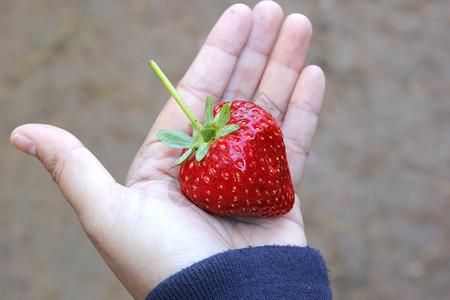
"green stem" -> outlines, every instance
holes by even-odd
[[[187,116],[197,130],[200,131],[204,128],[203,127],[189,108],[176,90],[175,88],[156,63],[155,61],[151,60],[150,59],[149,64],[149,65],[156,74],[173,97]]]

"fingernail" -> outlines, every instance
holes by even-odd
[[[32,156],[36,156],[36,146],[35,142],[27,137],[24,136],[19,134],[16,134],[11,137],[11,144],[18,149]]]

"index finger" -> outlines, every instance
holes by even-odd
[[[178,85],[177,91],[199,120],[203,119],[205,98],[213,92],[220,99],[228,83],[239,56],[248,38],[252,24],[252,11],[244,4],[235,4],[225,11],[214,26],[194,61]],[[166,158],[179,156],[179,150],[169,148],[161,143],[154,143],[159,141],[156,134],[159,130],[169,128],[186,132],[190,132],[189,121],[173,98],[170,98],[156,120],[134,160],[128,174],[128,182],[139,171],[139,178],[133,179],[146,178],[152,171],[157,171],[152,164],[145,166],[144,162],[150,158],[160,161],[167,161]],[[170,168],[169,164],[163,167]]]
[[[176,88],[178,92],[186,103],[199,119],[203,118],[204,108],[204,103],[207,96],[214,93],[217,98],[220,98],[227,85],[239,56],[246,42],[249,35],[252,23],[252,11],[246,6],[242,4],[235,4],[225,11],[211,31],[194,61]],[[175,101],[171,98],[163,109],[155,122],[150,134],[151,135],[168,126],[173,129],[184,130],[189,128],[187,119]]]

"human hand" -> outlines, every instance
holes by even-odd
[[[189,132],[189,122],[172,98],[159,115],[131,166],[125,186],[118,184],[96,158],[73,136],[64,130],[47,125],[30,124],[19,127],[11,134],[12,144],[21,150],[38,158],[48,170],[77,215],[86,233],[113,272],[135,298],[142,298],[161,281],[184,268],[207,257],[227,250],[269,244],[306,246],[306,242],[298,197],[291,212],[281,217],[256,219],[252,218],[225,218],[205,213],[186,199],[177,183],[178,168],[170,169],[180,152],[165,146],[156,138],[156,132],[166,127]],[[283,23],[282,10],[274,1],[262,1],[252,10],[241,3],[230,7],[217,22],[195,60],[177,87],[178,92],[201,120],[206,96],[214,92],[216,101],[245,100],[253,99],[277,119],[283,131],[293,184],[298,187],[317,122],[323,96],[325,80],[322,71],[316,66],[303,67],[312,31],[311,26],[306,17],[296,14],[288,16]],[[281,27],[278,40],[274,41]]]

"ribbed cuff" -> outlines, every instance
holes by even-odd
[[[197,263],[177,273],[160,283],[154,290],[150,292],[146,299],[333,299],[329,285],[328,271],[324,260],[318,251],[309,247],[281,246],[262,246],[228,251],[215,255]]]

